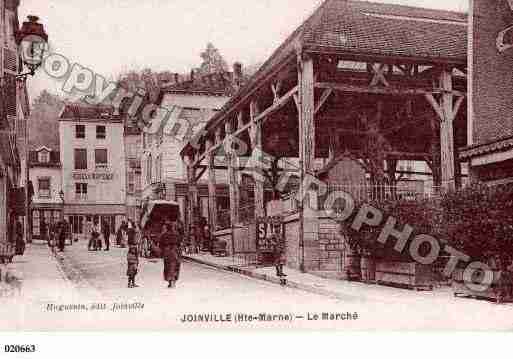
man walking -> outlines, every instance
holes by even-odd
[[[105,244],[105,251],[109,251],[110,249],[110,226],[108,222],[104,219],[102,223],[102,233],[104,238]]]
[[[65,247],[65,243],[67,231],[66,228],[64,221],[61,221],[58,226],[58,231],[57,229],[58,236],[58,240],[59,252],[63,252]]]

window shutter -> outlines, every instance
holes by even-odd
[[[12,116],[15,120],[17,113],[17,96],[16,79],[14,75],[5,72],[4,77],[5,84],[4,91],[5,104],[6,116]],[[11,121],[14,119],[10,118],[9,120]]]

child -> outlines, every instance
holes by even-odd
[[[138,257],[137,248],[136,246],[130,246],[129,249],[127,256],[127,268],[128,284],[128,288],[131,288],[138,287],[135,283],[135,277],[137,273],[138,269],[138,265],[139,261]]]

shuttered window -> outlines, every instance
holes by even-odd
[[[74,152],[74,159],[75,169],[78,170],[86,170],[87,168],[87,150],[85,149],[75,149]]]
[[[15,76],[4,72],[5,80],[5,84],[4,93],[6,114],[9,116],[17,116],[17,99],[16,84],[16,80]]]

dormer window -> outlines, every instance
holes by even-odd
[[[38,154],[38,162],[43,163],[49,163],[50,161],[50,155],[49,151],[45,150],[41,150]]]

